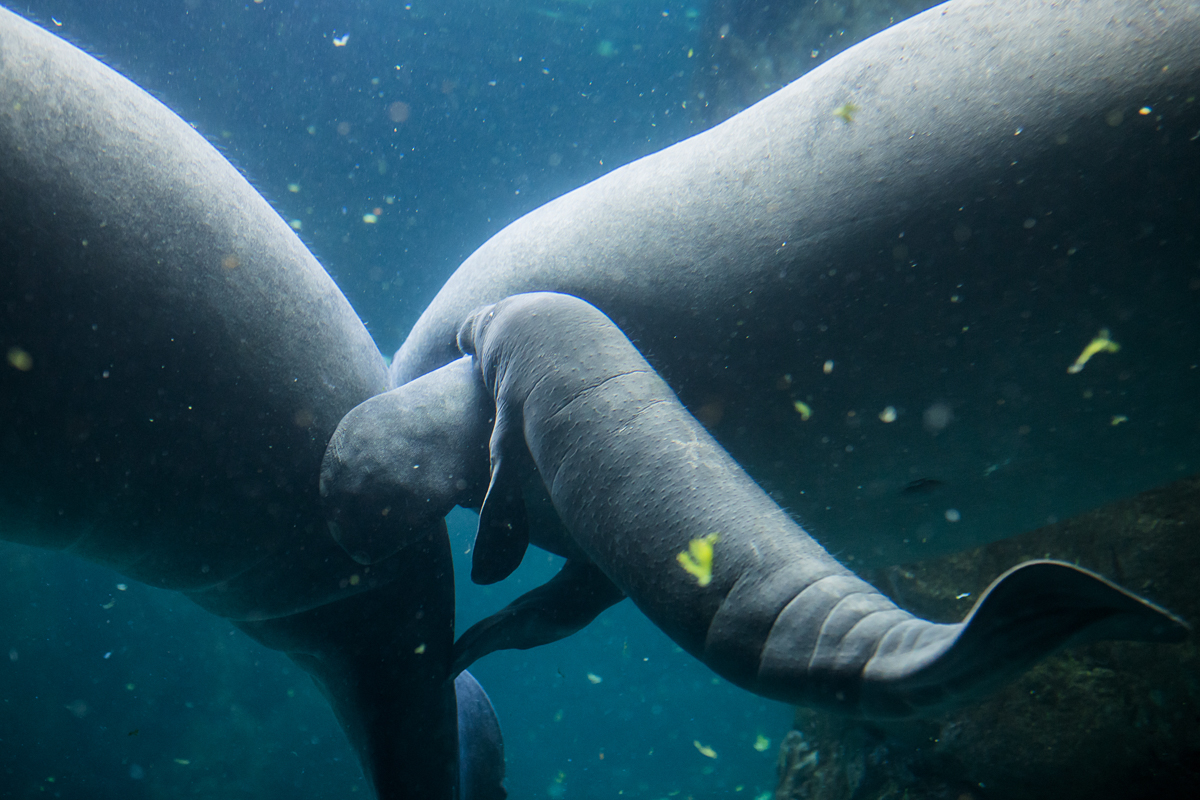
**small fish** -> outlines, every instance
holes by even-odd
[[[931,494],[945,485],[943,481],[934,478],[924,477],[909,482],[900,490],[901,494],[910,496],[917,495],[926,495]]]
[[[688,550],[677,554],[677,560],[686,572],[695,577],[699,586],[706,587],[711,583],[714,552],[714,546],[720,537],[718,533],[713,533],[706,536],[689,541]]]

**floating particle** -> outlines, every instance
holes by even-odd
[[[1066,371],[1070,374],[1076,374],[1080,372],[1088,361],[1095,355],[1102,352],[1115,353],[1119,351],[1120,345],[1111,340],[1109,329],[1103,327],[1083,350],[1073,363]]]
[[[377,215],[372,213],[363,214],[362,221],[367,224],[373,224],[377,223],[378,219]]]
[[[812,409],[805,402],[797,400],[793,404],[796,411],[800,414],[802,421],[808,421],[812,415]]]
[[[349,34],[346,34],[341,37],[336,37],[332,39],[334,47],[343,47],[347,45],[349,38]]]
[[[185,766],[190,765],[190,759],[176,758],[173,761],[177,764]]]
[[[7,360],[10,366],[25,373],[33,368],[33,360],[31,355],[21,347],[13,346],[8,349],[7,354]]]
[[[603,678],[595,673],[588,672],[586,676],[588,681],[594,685],[597,685],[603,682]]]
[[[944,518],[951,523],[955,523],[961,520],[961,514],[957,509],[951,508],[944,511]]]
[[[701,744],[698,740],[694,740],[693,743],[694,747],[703,755],[708,758],[715,759],[718,757],[717,752],[711,747]]]
[[[832,360],[826,360],[823,365],[823,370],[824,374],[831,374],[834,368],[835,362]]]
[[[882,422],[887,423],[894,422],[897,418],[897,413],[895,407],[889,405],[879,413],[878,417]]]
[[[415,648],[414,651],[415,654],[422,655],[426,652],[426,644],[422,643]]]
[[[858,106],[850,102],[840,105],[831,112],[834,116],[838,117],[848,124],[854,122],[854,115],[860,110]]]
[[[287,186],[288,191],[291,193],[298,193],[302,190],[298,183],[289,183]]]
[[[947,403],[938,402],[929,406],[924,412],[922,418],[924,427],[929,433],[936,434],[945,429],[953,420],[953,409]]]
[[[401,101],[393,101],[388,108],[388,114],[389,118],[393,123],[400,124],[404,123],[410,118],[411,108],[408,103]]]
[[[115,606],[115,599],[111,599],[108,603],[102,604],[101,608],[105,610],[109,610]]]
[[[1124,415],[1113,415],[1110,421],[1110,425],[1114,426],[1114,427],[1123,423],[1128,422],[1128,417]]]
[[[706,536],[690,541],[688,545],[688,550],[677,554],[677,560],[686,572],[696,578],[699,587],[707,587],[711,582],[715,544],[720,538],[719,533],[712,533]]]
[[[126,683],[125,687],[127,691],[133,691],[135,688],[135,684],[131,683]]]
[[[772,741],[760,733],[756,737],[756,739],[753,745],[754,749],[759,752],[764,752],[768,750]]]
[[[1148,106],[1144,106],[1138,109],[1138,113],[1143,116],[1146,116],[1152,113],[1152,108]]]
[[[116,583],[116,588],[120,591],[126,591],[128,587],[127,586],[126,584],[122,583],[118,583],[117,585]]]
[[[292,219],[289,223],[291,228],[297,231],[301,230],[303,224],[301,220],[297,219]]]

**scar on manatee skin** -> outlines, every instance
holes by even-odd
[[[700,587],[706,587],[711,583],[714,546],[721,536],[717,533],[712,533],[706,536],[689,541],[688,550],[677,554],[677,560],[686,572],[695,577]]]
[[[854,122],[854,116],[860,109],[855,104],[847,102],[840,105],[833,110],[832,114],[837,117],[841,118],[847,124]]]
[[[1084,349],[1066,371],[1070,374],[1078,374],[1093,356],[1100,352],[1115,353],[1119,351],[1120,345],[1111,340],[1109,329],[1103,327]]]

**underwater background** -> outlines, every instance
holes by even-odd
[[[790,5],[789,36],[777,49],[771,42],[781,18],[769,3],[626,0],[244,0],[29,0],[5,4],[95,55],[167,104],[221,149],[301,236],[337,281],[385,353],[389,355],[457,264],[504,225],[564,192],[712,125],[863,37],[930,4],[907,2],[824,2]],[[368,794],[358,766],[322,697],[301,670],[183,599],[63,555],[0,542],[0,798],[345,797]],[[623,602],[571,639],[533,652],[496,653],[472,668],[496,704],[506,742],[511,797],[758,797],[773,790],[778,744],[791,725],[792,709],[748,694],[714,677]],[[497,587],[473,587],[466,576],[475,515],[459,509],[449,520],[457,562],[459,631],[555,573],[559,560],[534,550],[517,575]]]
[[[248,177],[333,275],[385,354],[391,354],[457,264],[505,225],[566,191],[714,125],[875,31],[933,5],[926,0],[260,0],[0,0],[117,69],[189,121]],[[1200,779],[1200,656],[1193,644],[1169,652],[1101,644],[1053,659],[977,708],[883,743],[878,732],[755,697],[728,684],[680,650],[625,602],[567,640],[532,651],[493,653],[471,668],[496,705],[505,739],[511,798],[756,798],[772,797],[783,744],[784,797],[900,796],[921,770],[953,776],[928,797],[1034,796],[1026,785],[1004,796],[991,780],[1015,776],[1059,799],[1073,795],[1052,781],[1064,777],[1091,798],[1087,775],[1107,765],[1152,788]],[[147,587],[65,555],[0,542],[0,798],[331,798],[369,795],[359,767],[323,698],[303,671],[177,595]],[[1125,581],[1193,620],[1198,548],[1200,482],[1096,513],[1093,528],[1072,520],[948,559],[950,573],[891,565],[873,577],[909,606],[954,619],[997,572],[1026,558],[1051,556],[1081,563]],[[560,559],[532,549],[517,574],[497,586],[475,587],[468,579],[475,514],[460,509],[450,514],[460,631],[556,573]],[[947,769],[950,758],[991,770],[984,790],[982,773]],[[1180,448],[1194,455],[1195,427],[1180,432]],[[1140,776],[1124,765],[1152,765],[1159,773]],[[940,541],[945,553],[976,542]],[[875,775],[860,788],[845,776]],[[1194,421],[1195,399],[1181,411]]]

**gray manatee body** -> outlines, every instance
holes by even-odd
[[[318,474],[326,443],[345,412],[386,388],[384,360],[342,294],[286,224],[222,156],[188,125],[134,85],[77,49],[0,8],[0,348],[7,356],[0,369],[0,538],[78,555],[155,586],[177,590],[305,667],[327,696],[381,798],[451,798],[457,796],[459,737],[450,667],[454,610],[449,545],[442,529],[405,552],[364,569],[330,539],[319,505]],[[473,701],[463,743],[494,778],[497,769],[477,752],[499,743],[483,705]]]
[[[1192,368],[1200,341],[1200,296],[1195,287],[1194,233],[1200,225],[1196,131],[1200,129],[1200,6],[1190,0],[1066,2],[955,0],[881,32],[712,130],[629,164],[522,217],[489,240],[464,262],[431,304],[392,361],[391,385],[400,385],[459,357],[454,334],[473,309],[520,292],[557,291],[584,298],[612,318],[736,459],[819,538],[864,563],[910,560],[1027,530],[1200,469],[1200,435],[1190,398],[1200,395],[1200,372]],[[1076,375],[1066,370],[1104,327],[1122,349],[1097,355]]]
[[[484,539],[499,529],[488,518],[508,515],[505,498],[492,495],[521,451],[527,450],[573,541],[619,591],[590,604],[547,585],[465,635],[458,646],[459,667],[495,648],[517,646],[544,617],[565,606],[591,613],[627,594],[650,619],[682,647],[735,684],[770,698],[874,717],[906,716],[966,700],[1010,677],[1060,646],[1109,638],[1175,643],[1188,635],[1185,622],[1089,572],[1061,562],[1035,561],[1011,569],[989,588],[961,624],[934,624],[905,612],[834,559],[769,498],[695,420],[616,326],[593,306],[565,294],[537,293],[515,296],[478,310],[465,321],[458,339],[495,399],[495,426],[491,441],[492,483],[482,509],[475,564],[497,549]],[[710,561],[695,544],[708,541]]]

